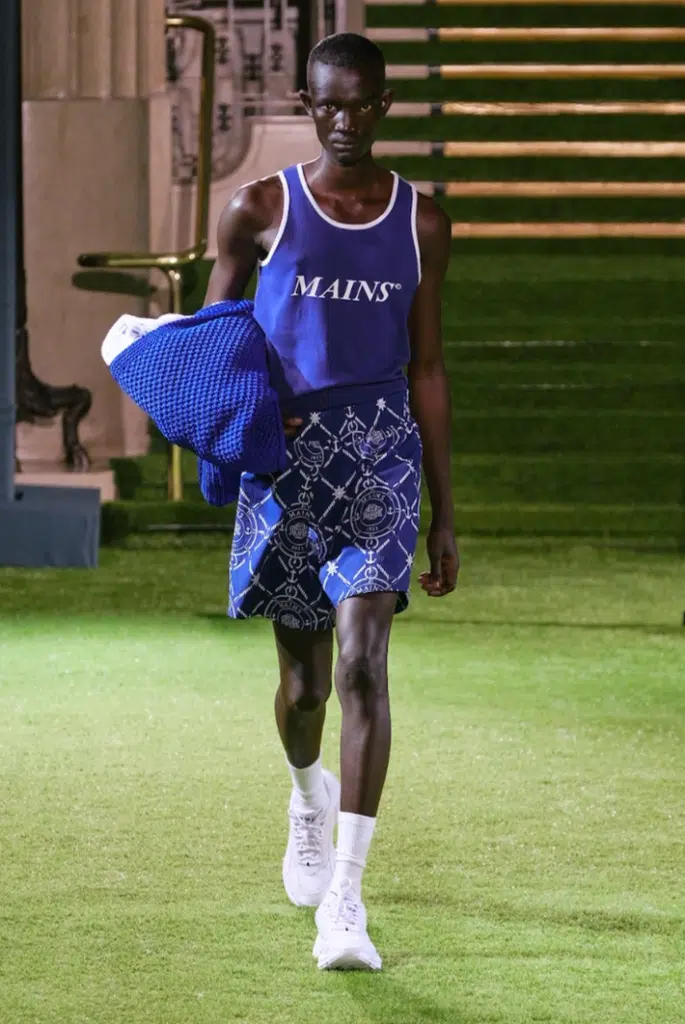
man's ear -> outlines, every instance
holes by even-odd
[[[305,90],[299,90],[299,97],[307,113],[310,118],[312,115],[312,100],[310,94]]]
[[[394,94],[393,90],[384,90],[381,101],[381,116],[385,118],[394,100]]]

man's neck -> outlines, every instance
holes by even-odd
[[[334,191],[359,190],[373,186],[379,179],[381,169],[369,153],[358,162],[350,166],[345,166],[338,163],[323,150],[321,155],[315,163],[313,176],[320,187],[326,190]]]

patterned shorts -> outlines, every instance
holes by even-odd
[[[288,466],[281,474],[265,476],[242,475],[230,563],[229,614],[232,618],[265,617],[292,628],[317,631],[333,626],[337,604],[351,596],[375,592],[397,592],[397,612],[405,609],[419,526],[421,447],[417,426],[410,415],[406,391],[370,402],[308,414],[298,437],[288,442]]]

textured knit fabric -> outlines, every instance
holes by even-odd
[[[227,504],[237,498],[241,472],[270,473],[283,469],[286,463],[285,440],[277,394],[270,385],[265,338],[253,315],[253,303],[248,300],[219,302],[185,318],[163,324],[136,340],[113,359],[109,368],[120,387],[151,417],[164,437],[171,443],[194,452],[199,456],[199,480],[204,497],[212,504]]]
[[[419,526],[421,446],[417,427],[409,412],[407,391],[371,403],[311,413],[300,434],[287,444],[288,467],[282,474],[267,476],[243,475],[234,533],[230,566],[229,615],[237,619],[261,615],[291,628],[310,630],[328,629],[335,621],[335,609],[341,601],[353,595],[377,592],[394,592],[398,594],[396,612],[406,607]]]
[[[420,263],[416,226],[416,189],[395,174],[390,202],[381,216],[366,224],[344,224],[329,218],[317,205],[309,189],[302,164],[280,172],[284,198],[282,223],[269,254],[260,265],[254,315],[266,334],[272,382],[283,403],[310,392],[339,387],[402,382],[410,354],[407,320],[420,276]]]

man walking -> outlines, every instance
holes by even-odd
[[[323,149],[318,159],[241,187],[223,212],[218,231],[218,253],[205,304],[241,297],[257,265],[260,271],[254,313],[267,338],[272,383],[279,394],[288,444],[288,467],[276,476],[243,475],[231,556],[229,614],[237,618],[260,616],[272,619],[281,675],[274,708],[293,783],[289,809],[290,831],[283,867],[284,887],[293,904],[317,907],[314,953],[320,968],[381,969],[381,959],[368,935],[361,885],[389,760],[391,732],[386,659],[393,616],[405,608],[419,525],[421,464],[425,474],[433,516],[428,538],[429,571],[419,578],[426,595],[440,597],[455,589],[458,570],[450,479],[450,402],[441,341],[441,292],[450,252],[450,223],[436,203],[372,160],[371,149],[378,124],[391,105],[381,50],[363,36],[342,32],[321,41],[309,55],[307,91],[300,94]],[[321,738],[333,677],[342,708],[341,783],[320,764]],[[333,672],[333,633],[338,642],[338,658]]]

